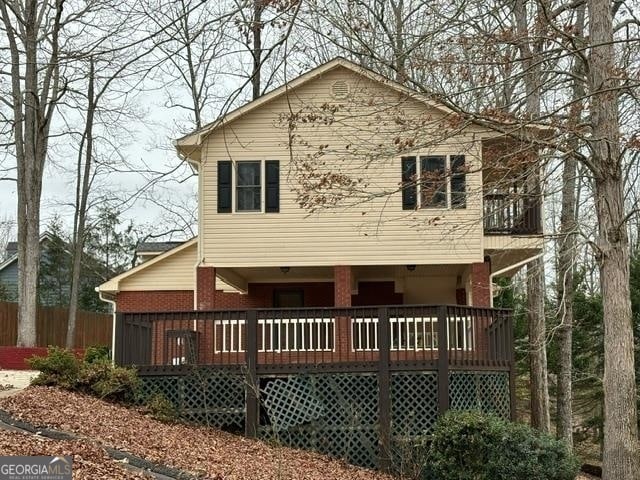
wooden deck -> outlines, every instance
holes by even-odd
[[[371,448],[380,448],[380,466],[389,460],[395,425],[410,411],[425,411],[412,427],[416,434],[432,428],[435,417],[450,408],[487,408],[515,418],[515,375],[512,316],[507,310],[458,306],[401,305],[376,307],[234,310],[151,313],[122,313],[117,315],[115,360],[119,365],[136,366],[147,392],[162,391],[178,404],[185,403],[190,413],[205,398],[218,403],[235,391],[236,401],[232,406],[243,413],[235,421],[243,425],[247,436],[253,437],[274,426],[260,417],[261,408],[269,410],[269,418],[279,415],[272,402],[296,405],[307,398],[286,399],[278,388],[286,389],[294,382],[340,382],[351,385],[350,393],[362,411],[369,411],[368,402],[376,405],[370,422]],[[209,393],[191,392],[194,385],[221,383]],[[323,431],[337,446],[343,438],[332,431]],[[339,400],[339,395],[322,407],[329,412]],[[362,383],[370,386],[368,390],[353,390]],[[228,382],[235,382],[236,387],[230,390]],[[225,404],[223,409],[226,413],[231,407]]]
[[[295,370],[332,368],[347,369],[346,365],[378,364],[383,356],[388,356],[391,364],[409,363],[418,368],[433,367],[443,358],[452,367],[474,367],[482,369],[508,369],[512,363],[513,345],[513,328],[510,312],[505,310],[459,306],[418,306],[233,310],[148,313],[126,313],[117,315],[116,361],[120,364],[147,367],[206,365],[244,366],[253,358],[258,366],[274,371],[280,369]]]

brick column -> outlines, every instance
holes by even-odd
[[[351,274],[351,266],[334,266],[334,305],[337,307],[351,307],[351,285],[352,281]]]
[[[475,263],[471,265],[472,306],[477,307],[491,307],[491,296],[490,281],[491,265],[489,260],[486,258],[484,263]],[[492,319],[487,316],[482,314],[475,316],[474,323],[475,337],[474,356],[479,359],[483,359],[487,358],[488,350],[488,343],[487,328]]]
[[[334,266],[334,305],[337,307],[351,307],[351,266]],[[336,324],[336,351],[340,360],[347,361],[351,354],[351,318],[344,316],[335,318]]]
[[[473,306],[482,307],[491,307],[491,299],[490,280],[491,266],[490,261],[486,260],[482,263],[475,263],[471,265],[472,298],[472,302]]]
[[[215,308],[216,282],[216,272],[215,267],[205,266],[197,266],[196,291],[196,306],[197,310],[209,310]]]

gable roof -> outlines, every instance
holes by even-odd
[[[0,264],[0,272],[18,260],[18,242],[12,242],[8,242],[5,250],[6,254],[5,259]],[[40,236],[40,245],[45,241],[50,241],[54,238],[47,231]]]
[[[157,263],[162,261],[168,257],[182,251],[187,248],[197,243],[198,237],[195,237],[190,240],[183,242],[179,245],[156,256],[147,261],[140,264],[114,277],[96,287],[97,292],[113,293],[119,291],[119,283],[126,278]]]
[[[161,253],[174,248],[186,242],[184,241],[167,241],[163,242],[142,242],[138,244],[136,250],[136,254],[144,254]]]
[[[439,103],[432,100],[427,96],[405,86],[380,74],[356,64],[342,57],[338,57],[307,72],[254,100],[236,109],[229,112],[199,129],[176,140],[174,144],[179,153],[191,160],[199,161],[199,149],[206,137],[221,127],[232,122],[265,104],[296,89],[320,76],[337,68],[342,67],[371,80],[385,85],[408,97],[419,101],[445,114],[454,114],[454,111]]]

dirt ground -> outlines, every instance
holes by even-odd
[[[314,453],[286,448],[204,427],[161,423],[136,410],[118,406],[87,396],[46,387],[31,387],[12,396],[0,400],[0,408],[11,413],[14,417],[41,427],[48,427],[76,434],[91,439],[97,443],[131,453],[150,461],[180,469],[202,477],[229,480],[356,480],[392,480],[389,476],[373,471],[355,467],[334,459]]]

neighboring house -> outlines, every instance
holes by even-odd
[[[40,236],[40,260],[38,286],[38,303],[43,306],[68,306],[70,291],[71,250],[69,245],[63,240],[54,234],[46,232]],[[0,263],[0,301],[18,302],[18,242],[8,242],[6,248],[3,259]],[[96,259],[88,255],[83,258],[83,265],[82,282],[79,301],[82,309],[92,311],[101,311],[104,304],[93,299],[96,295],[94,290],[101,278],[101,263]]]
[[[43,265],[50,265],[57,263],[55,258],[58,254],[58,246],[61,241],[50,234],[45,232],[40,238],[40,244],[41,252],[40,256],[41,272],[40,285],[42,287],[43,283],[50,288],[39,288],[39,304],[47,306],[57,306],[65,303],[62,300],[68,297],[69,287],[68,282],[60,279],[56,272],[51,269],[43,268]],[[18,246],[17,242],[8,242],[4,254],[4,259],[0,264],[0,291],[4,301],[17,302],[18,298]]]
[[[434,414],[451,406],[478,407],[513,416],[514,369],[511,319],[507,312],[492,310],[492,277],[512,274],[541,253],[543,245],[540,200],[535,183],[504,180],[521,178],[517,157],[510,160],[509,173],[499,161],[500,152],[517,152],[520,143],[475,124],[462,124],[449,110],[386,78],[339,58],[311,71],[176,142],[177,154],[197,171],[199,190],[199,236],[153,257],[98,287],[102,298],[116,303],[115,353],[118,363],[139,365],[141,374],[154,374],[147,380],[178,402],[182,397],[171,393],[183,363],[246,369],[253,383],[257,375],[270,421],[259,420],[250,388],[225,410],[247,412],[234,420],[220,413],[213,423],[235,422],[254,435],[258,426],[276,430],[275,420],[287,409],[286,425],[291,444],[309,445],[295,426],[330,415],[343,420],[345,398],[335,398],[332,387],[297,376],[298,386],[287,383],[290,374],[341,372],[335,379],[350,399],[373,415],[361,428],[377,452],[376,435],[393,425],[405,424],[409,435],[421,435],[431,428]],[[347,426],[339,433],[327,441],[334,446],[344,441]],[[363,446],[355,463],[371,464]],[[417,408],[417,418],[398,417]],[[348,193],[337,201],[332,194]],[[379,440],[388,447],[388,435]]]
[[[185,241],[166,241],[164,242],[142,242],[137,245],[135,253],[136,258],[135,261],[136,264],[142,263],[159,255],[169,250],[171,250],[183,244]]]

